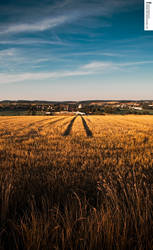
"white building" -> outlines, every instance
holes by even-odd
[[[82,104],[79,104],[78,107],[78,109],[81,109],[82,108]]]
[[[51,115],[51,112],[47,111],[46,113],[45,111],[45,115]]]
[[[78,111],[74,113],[77,115],[82,115],[80,116],[87,115],[83,112]]]
[[[137,110],[142,110],[142,107],[132,107],[132,109]]]

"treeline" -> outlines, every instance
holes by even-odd
[[[153,108],[152,101],[126,102],[121,101],[113,102],[94,102],[90,101],[82,102],[50,102],[26,101],[28,102],[20,101],[15,102],[3,101],[5,102],[0,102],[0,115],[7,115],[10,113],[18,115],[44,115],[47,113],[51,115],[53,115],[57,112],[74,112],[78,111],[83,112],[90,115],[91,114],[99,115],[106,114],[153,114]]]

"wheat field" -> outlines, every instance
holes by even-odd
[[[0,117],[0,250],[7,250],[21,249],[26,250],[50,250],[54,249],[59,250],[79,249],[94,250],[139,249],[143,250],[153,249],[153,116],[124,115],[102,115],[100,116],[38,116]]]

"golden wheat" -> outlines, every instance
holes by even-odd
[[[129,115],[125,116],[115,115],[107,115],[105,116],[54,116],[0,117],[0,245],[0,249],[41,249],[90,249],[153,249],[153,244],[153,144],[153,116],[139,116]]]

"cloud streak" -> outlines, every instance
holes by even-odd
[[[45,72],[33,73],[28,73],[12,74],[0,73],[0,84],[5,84],[21,82],[26,81],[33,81],[50,80],[60,78],[69,77],[84,76],[102,73],[110,72],[114,70],[119,70],[126,67],[130,67],[140,65],[149,64],[153,64],[153,61],[139,61],[137,62],[118,63],[108,62],[92,62],[88,64],[86,64],[82,66],[77,70],[65,71]]]
[[[81,71],[77,70],[79,71],[72,71],[54,72],[49,72],[43,73],[45,72],[35,73],[28,73],[14,74],[10,74],[0,73],[0,84],[5,84],[21,82],[26,81],[36,81],[49,79],[53,79],[67,77],[76,76],[80,76],[92,74],[92,72],[85,71],[79,70]]]
[[[15,55],[15,52],[16,50],[12,48],[8,49],[0,50],[0,58],[5,57],[11,57]]]
[[[85,65],[82,67],[85,69],[97,71],[107,69],[118,69],[124,67],[136,66],[141,65],[149,64],[153,64],[153,63],[152,59],[151,61],[141,61],[133,62],[119,63],[100,61],[95,61]]]
[[[33,6],[25,4],[25,8],[21,5],[11,16],[10,12],[5,11],[6,9],[13,11],[12,6],[6,6],[5,9],[2,5],[2,10],[5,14],[3,15],[7,16],[8,22],[1,24],[0,34],[21,33],[26,32],[24,33],[31,32],[42,32],[62,25],[66,23],[71,23],[78,19],[89,17],[99,16],[104,17],[108,17],[114,13],[119,11],[122,9],[126,9],[125,7],[130,5],[128,1],[117,0],[115,1],[111,0],[105,1],[95,0],[97,1],[87,1],[83,0],[79,1],[70,0],[72,1],[62,1],[55,4],[49,4],[45,1],[40,6],[36,6],[40,4],[36,3]],[[134,0],[133,5],[138,1],[139,0]],[[10,17],[14,18],[11,21]]]
[[[14,24],[2,29],[0,32],[0,34],[14,33],[29,32],[42,32],[42,31],[50,29],[60,25],[64,23],[69,21],[70,19],[70,17],[68,16],[61,16],[57,17],[48,19],[45,19],[41,21],[34,23],[28,23],[18,24]]]
[[[87,64],[82,67],[84,69],[91,70],[95,70],[93,71],[97,70],[101,70],[110,69],[111,67],[111,69],[116,65],[114,63],[110,62],[92,62],[88,64]]]
[[[35,44],[40,45],[42,44],[46,45],[44,44],[53,45],[57,45],[68,46],[69,44],[64,42],[60,40],[53,40],[34,39],[24,38],[26,39],[10,40],[0,40],[0,44],[3,45],[31,45],[29,46],[33,45],[37,45]]]

